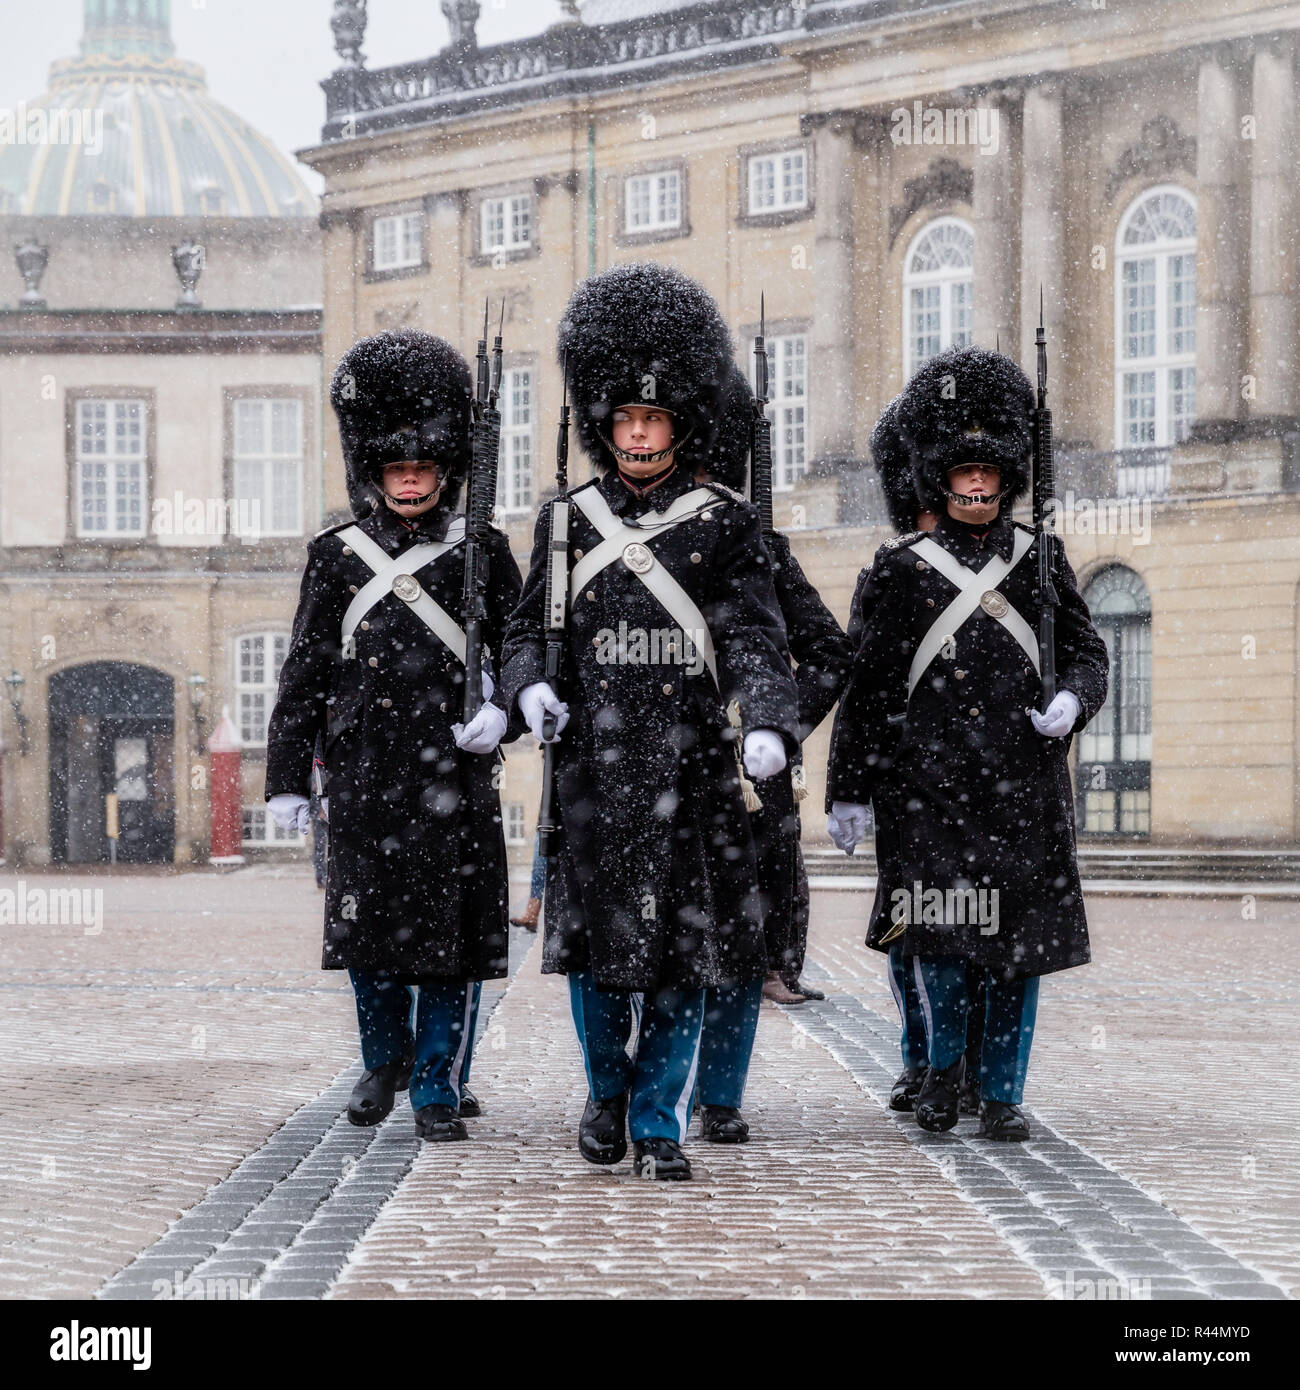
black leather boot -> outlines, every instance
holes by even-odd
[[[1018,1105],[997,1101],[983,1101],[979,1108],[981,1122],[980,1137],[1006,1141],[1024,1141],[1030,1137],[1030,1124]]]
[[[620,1162],[627,1154],[626,1123],[629,1093],[625,1092],[608,1100],[598,1102],[589,1094],[580,1124],[578,1146],[584,1158],[595,1164],[610,1165]]]
[[[468,1087],[463,1087],[461,1094],[459,1112],[460,1116],[473,1118],[481,1115],[481,1105]]]
[[[959,1090],[964,1068],[964,1057],[960,1057],[948,1069],[940,1070],[930,1067],[914,1105],[914,1111],[918,1125],[927,1131],[942,1132],[952,1129],[958,1123],[959,1105]]]
[[[889,1109],[900,1112],[912,1112],[916,1099],[921,1089],[928,1070],[925,1065],[905,1068],[892,1087],[889,1099]]]
[[[422,1139],[433,1141],[448,1141],[465,1140],[469,1137],[467,1129],[454,1107],[438,1104],[431,1104],[416,1111],[414,1116],[417,1132]]]
[[[388,1063],[372,1071],[365,1071],[352,1091],[348,1106],[348,1119],[354,1125],[364,1127],[378,1124],[392,1111],[396,1092],[408,1089],[413,1065],[412,1059],[407,1058]]]
[[[688,1180],[692,1177],[690,1164],[677,1142],[663,1138],[649,1138],[634,1142],[634,1173],[638,1177],[675,1181]]]
[[[749,1135],[749,1125],[743,1118],[738,1108],[706,1105],[702,1109],[701,1134],[703,1138],[712,1142],[729,1144],[745,1142]]]

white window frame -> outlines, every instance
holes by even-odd
[[[635,235],[682,228],[683,222],[684,183],[681,169],[677,167],[631,174],[626,178],[624,188],[624,235]],[[647,221],[633,223],[634,186],[642,183],[646,185]],[[675,186],[675,216],[667,218],[660,215],[660,206],[665,200],[665,190],[670,183]]]
[[[304,847],[308,837],[296,829],[289,831],[282,830],[271,815],[266,805],[256,806],[242,806],[241,811],[241,842],[243,846],[258,847]],[[249,834],[250,822],[253,833]]]
[[[1168,448],[1185,436],[1186,431],[1179,432],[1171,406],[1175,395],[1187,395],[1186,376],[1180,392],[1173,389],[1174,373],[1190,373],[1191,408],[1185,415],[1188,429],[1195,416],[1196,370],[1196,236],[1178,238],[1162,237],[1152,241],[1125,245],[1124,238],[1133,219],[1150,199],[1173,194],[1188,203],[1195,219],[1199,211],[1195,195],[1181,185],[1163,184],[1145,189],[1131,201],[1121,218],[1116,233],[1114,284],[1114,433],[1116,449]],[[1157,352],[1148,356],[1127,357],[1128,337],[1125,320],[1125,269],[1130,263],[1154,261],[1154,335]],[[1191,350],[1172,353],[1169,305],[1170,267],[1174,257],[1190,257],[1193,267],[1190,319]],[[1132,440],[1127,435],[1125,377],[1144,373],[1153,374],[1154,411],[1151,440]]]
[[[281,667],[289,649],[290,635],[287,631],[266,630],[239,634],[235,637],[233,654],[234,670],[233,688],[235,693],[236,724],[245,748],[265,747],[267,726],[273,709]],[[245,643],[260,643],[262,648],[261,664],[263,676],[262,681],[246,681],[243,676]],[[262,718],[259,734],[252,717],[253,700],[261,699]]]
[[[938,353],[955,346],[970,346],[973,329],[973,294],[974,227],[964,219],[956,216],[944,216],[933,219],[920,228],[910,242],[903,260],[902,293],[902,317],[904,381],[910,380],[921,365],[936,353],[920,357],[916,351],[912,298],[915,291],[937,290],[939,302]],[[970,239],[971,255],[967,265],[944,265],[936,270],[912,270],[912,264],[924,241],[936,232],[956,228]],[[956,325],[955,297],[957,286],[966,286],[970,297],[968,308],[969,322],[964,334],[959,334]]]
[[[268,395],[264,397],[238,396],[231,401],[231,523],[233,533],[243,535],[239,529],[243,516],[239,503],[245,497],[258,504],[257,516],[260,520],[249,538],[300,536],[303,532],[303,502],[305,459],[303,402],[300,397]],[[261,409],[263,450],[246,455],[240,453],[240,416],[256,407]],[[276,516],[275,473],[278,465],[291,465],[294,482],[290,517]],[[290,408],[295,438],[294,446],[286,450],[274,449],[276,408]],[[246,493],[240,487],[240,469],[260,467],[260,488]]]
[[[505,369],[503,373],[500,399],[501,419],[501,450],[496,502],[497,510],[504,515],[515,515],[528,512],[534,507],[534,473],[537,384],[538,374],[530,365]],[[521,388],[527,395],[521,411],[519,396]]]
[[[769,395],[772,424],[772,486],[774,492],[790,491],[807,471],[812,455],[811,415],[809,389],[809,374],[811,339],[808,331],[770,336],[766,339],[769,367]]]
[[[747,169],[748,211],[751,217],[804,209],[808,206],[808,163],[807,150],[802,147],[753,154],[748,158]],[[771,180],[773,199],[770,203],[758,203],[756,193],[763,181],[757,174],[758,165],[772,165]],[[798,179],[799,197],[787,196],[788,185],[791,181],[791,172],[796,163],[799,171]]]
[[[502,252],[511,252],[529,249],[532,245],[533,213],[531,196],[525,193],[486,196],[480,201],[479,212],[480,254],[489,256]],[[489,231],[490,212],[495,207],[499,207],[503,236],[500,242],[491,238]],[[523,223],[522,235],[519,234],[519,222]]]
[[[422,241],[422,214],[418,211],[410,211],[374,217],[371,230],[372,248],[372,270],[382,272],[421,266],[423,260]],[[387,242],[390,231],[392,239],[390,256]],[[381,247],[385,254],[381,257]]]
[[[149,519],[148,476],[148,401],[140,398],[82,397],[75,401],[74,435],[75,513],[77,537],[87,539],[137,539],[146,537]],[[86,526],[85,504],[87,487],[86,468],[103,465],[105,473],[106,515],[109,524],[101,529]],[[86,451],[83,447],[85,418],[93,410],[103,410],[103,449]],[[139,526],[121,526],[123,508],[115,504],[121,488],[130,488],[133,481],[137,487]],[[136,450],[119,450],[115,446],[118,423],[130,421],[134,411]]]

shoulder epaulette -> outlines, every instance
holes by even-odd
[[[348,519],[331,526],[324,528],[316,533],[313,539],[318,539],[325,536],[337,533],[350,526],[357,524],[355,519]]]
[[[741,493],[718,481],[710,480],[704,486],[729,500],[743,502],[749,500]]]
[[[591,478],[584,482],[568,489],[564,495],[567,497],[571,497],[580,491],[597,485],[600,480],[599,478]]]
[[[910,533],[905,533],[891,537],[882,543],[880,550],[892,550],[907,547],[922,537],[927,533],[918,530]]]

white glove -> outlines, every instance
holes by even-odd
[[[269,811],[279,828],[284,831],[291,831],[295,829],[301,834],[306,834],[310,825],[310,805],[309,798],[298,794],[286,794],[276,794],[270,798],[268,804]]]
[[[746,772],[753,780],[762,780],[777,775],[787,766],[787,758],[784,744],[779,734],[769,729],[755,729],[745,735],[743,746],[743,760]]]
[[[532,735],[540,742],[542,738],[542,727],[544,715],[549,711],[557,716],[555,742],[567,724],[569,716],[568,706],[560,700],[548,683],[544,681],[525,686],[520,692],[517,699],[518,706]]]
[[[489,671],[484,667],[481,673],[482,677],[482,682],[481,684],[483,699],[485,703],[491,699],[495,686],[493,679]]]
[[[1048,737],[1063,737],[1071,732],[1081,712],[1081,705],[1077,697],[1070,690],[1061,690],[1042,715],[1030,708],[1029,716],[1036,730],[1041,734]]]
[[[464,751],[476,754],[488,754],[496,749],[507,728],[507,716],[499,707],[490,703],[485,703],[467,726],[457,722],[451,726],[457,746]]]
[[[831,813],[827,820],[827,831],[833,843],[847,854],[852,855],[858,841],[865,836],[868,813],[867,807],[859,804],[833,800]]]

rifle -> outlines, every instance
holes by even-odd
[[[1046,404],[1047,358],[1042,289],[1040,285],[1040,318],[1036,336],[1037,362],[1037,399],[1033,423],[1033,481],[1032,496],[1034,525],[1038,538],[1038,584],[1041,601],[1039,620],[1039,649],[1045,711],[1056,695],[1055,618],[1059,599],[1052,576],[1053,519],[1055,498],[1054,469],[1051,410]]]
[[[502,373],[502,336],[504,317],[503,301],[501,323],[494,342],[490,376],[487,351],[488,309],[486,302],[483,334],[478,343],[476,362],[477,369],[475,397],[472,408],[472,467],[466,511],[466,540],[462,611],[466,640],[463,722],[468,725],[482,707],[482,625],[487,612],[486,598],[488,574],[487,536],[496,498],[501,419],[497,406]]]
[[[769,387],[768,360],[765,342],[765,294],[761,298],[760,329],[755,341],[754,354],[755,361],[754,412],[751,430],[751,453],[750,488],[751,500],[759,510],[762,529],[765,535],[773,533],[772,489],[771,423],[766,414]]]
[[[553,690],[557,689],[567,618],[569,578],[568,561],[568,535],[571,504],[567,498],[567,471],[570,412],[567,385],[567,351],[562,362],[563,396],[556,448],[556,481],[559,495],[550,503],[548,559],[545,589],[546,631],[545,678]],[[544,754],[542,788],[538,825],[539,851],[545,860],[554,856],[553,836],[557,828],[554,781],[556,716],[548,712],[543,721]]]

